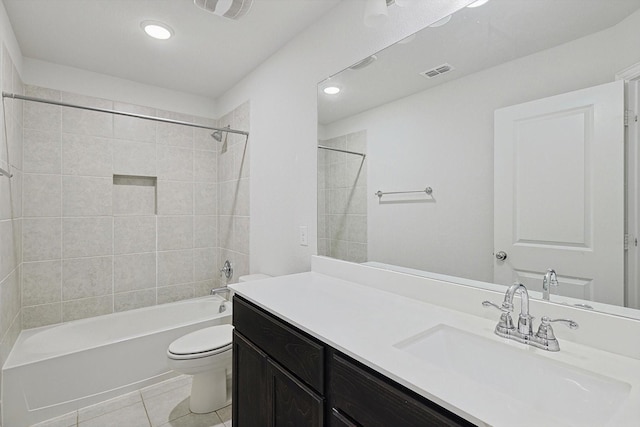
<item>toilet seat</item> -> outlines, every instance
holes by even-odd
[[[228,324],[224,325],[219,325],[206,328],[190,333],[172,342],[167,351],[167,355],[170,359],[179,360],[183,360],[201,358],[207,357],[232,350],[232,342],[233,326]]]

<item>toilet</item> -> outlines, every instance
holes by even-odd
[[[205,328],[185,335],[177,339],[170,344],[167,350],[168,363],[170,368],[177,372],[193,376],[190,400],[190,410],[195,413],[208,413],[219,409],[229,404],[231,396],[227,389],[227,375],[231,372],[232,358],[232,345],[233,325],[225,324]],[[244,282],[272,277],[264,274],[254,274],[240,277],[238,282]]]

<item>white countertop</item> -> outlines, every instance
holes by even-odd
[[[498,337],[493,332],[499,313],[494,321],[314,272],[310,272],[245,283],[230,285],[238,294],[331,346],[447,409],[480,426],[570,426],[548,416],[540,403],[524,405],[511,397],[510,390],[500,391],[446,373],[438,367],[393,346],[399,342],[442,323],[513,347],[630,384],[632,388],[630,394],[607,425],[611,427],[640,426],[640,360],[611,353],[560,339],[561,351],[556,353],[541,350]],[[548,390],[540,390],[542,403]]]

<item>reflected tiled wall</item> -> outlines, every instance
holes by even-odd
[[[359,156],[351,154],[319,149],[318,158],[318,254],[355,262],[367,262],[367,160]],[[366,154],[366,131],[361,131],[319,142],[320,145]]]
[[[0,167],[12,173],[14,177],[0,176],[0,366],[3,365],[22,328],[21,319],[21,294],[22,254],[21,246],[22,210],[21,190],[23,181],[22,142],[22,101],[6,99],[0,107]],[[6,48],[2,46],[0,57],[1,68],[0,77],[0,86],[3,91],[23,94],[23,84]]]
[[[24,211],[23,238],[24,242],[23,301],[23,328],[29,328],[205,295],[220,284],[219,259],[229,248],[220,249],[218,228],[227,226],[227,212],[220,208],[219,194],[227,196],[227,181],[218,183],[220,161],[232,151],[235,165],[236,145],[245,145],[229,140],[227,153],[221,152],[224,144],[213,139],[209,130],[30,102],[24,104]],[[78,104],[125,111],[217,126],[219,121],[205,119],[138,106],[35,87],[27,85],[25,94]],[[236,212],[248,221],[248,177],[247,173],[246,188],[231,195],[231,201],[247,209]],[[248,251],[233,253],[239,264],[248,264]],[[248,159],[239,159],[239,165],[248,170]],[[234,128],[240,113],[231,112]],[[240,123],[248,129],[248,116]],[[248,105],[239,107],[237,111],[248,111]],[[246,194],[247,202],[236,202]]]
[[[223,276],[221,284],[236,283],[241,275],[249,274],[249,246],[250,242],[249,199],[250,182],[249,177],[249,148],[247,138],[241,135],[229,134],[222,141],[222,147],[219,152],[217,176],[219,193],[219,253],[218,264],[221,268],[227,258],[232,263],[234,270],[233,278],[227,281]],[[250,110],[248,101],[221,118],[218,122],[220,126],[249,131]]]

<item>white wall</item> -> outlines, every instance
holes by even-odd
[[[10,55],[19,74],[23,75],[23,59],[22,54],[14,33],[5,8],[3,2],[0,0],[0,40],[6,47]]]
[[[23,58],[23,80],[27,84],[68,92],[144,106],[202,117],[217,118],[216,101],[209,98],[149,85],[80,69],[29,58]]]
[[[382,262],[486,281],[493,281],[493,113],[495,109],[539,98],[613,81],[617,72],[640,61],[637,42],[640,38],[640,11],[619,24],[605,31],[456,80],[323,127],[324,138],[366,129],[368,136],[369,187],[371,192],[416,189],[433,186],[435,202],[379,205],[375,197],[368,198],[369,259]]]
[[[467,0],[433,0],[428,2],[418,1],[405,8],[394,6],[389,9],[389,22],[381,29],[366,28],[363,24],[363,1],[344,0],[315,24],[299,35],[218,100],[218,111],[227,111],[246,100],[251,99],[251,133],[249,144],[251,155],[251,271],[277,275],[309,270],[310,256],[316,252],[317,229],[316,225],[317,123],[316,86],[319,81],[403,38],[471,2]],[[309,246],[299,246],[298,231],[301,225],[309,226]]]

